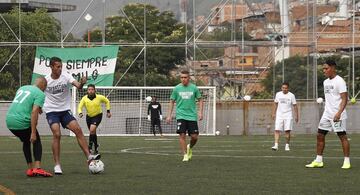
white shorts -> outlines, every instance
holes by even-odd
[[[276,119],[275,122],[275,130],[282,131],[293,130],[293,119]]]
[[[322,117],[319,123],[319,124],[318,128],[322,130],[329,131],[339,132],[343,132],[346,131],[346,119],[335,122],[332,120],[327,119]]]

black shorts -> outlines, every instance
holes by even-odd
[[[191,121],[182,119],[178,119],[177,122],[177,131],[176,131],[178,134],[183,133],[188,133],[188,135],[195,134],[199,134],[198,126],[197,121]]]
[[[89,129],[90,129],[90,126],[93,125],[97,126],[98,127],[102,120],[102,118],[103,114],[101,113],[93,117],[88,117],[90,116],[86,115],[86,122]]]
[[[28,127],[30,128],[19,130],[14,130],[10,129],[11,132],[17,137],[22,141],[20,142],[30,142],[31,132],[31,127]],[[36,131],[36,134],[38,134],[38,131]]]

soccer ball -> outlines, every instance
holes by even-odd
[[[217,136],[220,135],[220,131],[216,131],[215,133]]]
[[[152,97],[150,96],[148,96],[145,98],[147,102],[148,102],[152,101]]]
[[[251,96],[247,95],[246,95],[242,98],[246,101],[247,101],[251,100]]]
[[[350,101],[353,105],[354,104],[356,103],[356,98],[354,97],[353,98],[352,97]]]
[[[94,174],[98,174],[103,172],[104,170],[104,163],[100,160],[92,160],[89,165],[89,173]]]
[[[316,103],[320,103],[319,104],[323,102],[323,98],[319,97],[316,101],[318,102]]]

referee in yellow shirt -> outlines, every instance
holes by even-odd
[[[87,126],[88,126],[90,132],[89,141],[89,149],[92,153],[97,154],[98,152],[98,147],[96,130],[102,120],[102,110],[101,103],[106,103],[107,115],[105,115],[109,118],[111,117],[110,108],[110,103],[108,99],[104,96],[96,93],[95,85],[91,84],[89,84],[87,90],[87,95],[84,96],[81,100],[78,106],[78,110],[79,116],[81,119],[83,115],[82,112],[82,108],[85,106],[87,114],[86,117]],[[92,149],[94,144],[95,150]]]

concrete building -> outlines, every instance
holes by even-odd
[[[35,10],[40,8],[44,8],[48,10],[48,12],[53,12],[68,11],[72,11],[76,10],[76,6],[75,5],[63,4],[56,3],[44,2],[28,0],[0,0],[0,13],[8,12],[9,11],[14,7],[19,6],[19,2],[21,3],[20,6],[23,11],[28,12],[35,11]]]

